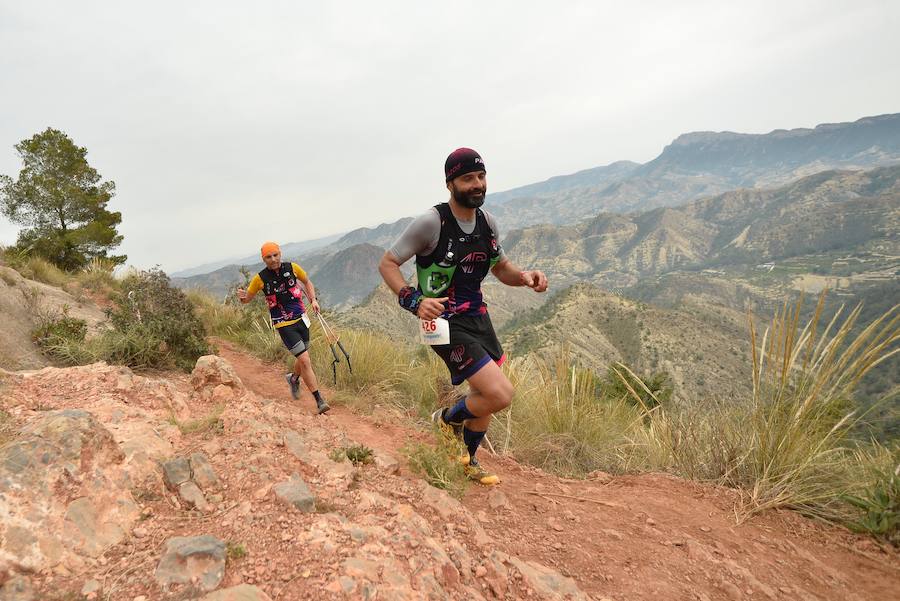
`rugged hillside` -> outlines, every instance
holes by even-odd
[[[513,199],[528,198],[539,198],[559,193],[569,189],[600,186],[626,178],[641,165],[630,161],[618,161],[609,165],[582,170],[570,175],[556,176],[542,182],[531,184],[506,191],[489,193],[487,200],[492,207]]]
[[[640,278],[680,269],[696,269],[738,264],[759,264],[812,253],[835,252],[855,253],[876,248],[885,256],[900,257],[900,167],[889,167],[866,172],[829,172],[815,175],[774,190],[740,190],[693,202],[682,207],[664,208],[629,215],[603,214],[573,226],[540,226],[509,232],[503,246],[513,259],[522,264],[533,265],[561,278],[579,277],[613,288],[634,285]]]
[[[365,298],[382,280],[378,268],[379,261],[384,253],[384,249],[364,242],[339,251],[322,262],[310,274],[322,303],[331,308],[339,309],[355,305]]]
[[[414,218],[408,217],[394,222],[380,225],[373,228],[359,228],[346,234],[333,243],[323,248],[322,252],[328,253],[365,243],[388,249]]]
[[[681,135],[662,151],[660,156],[636,170],[635,175],[643,177],[667,173],[697,174],[708,173],[724,178],[731,187],[758,187],[784,183],[802,176],[837,167],[850,168],[867,168],[900,159],[900,113],[861,118],[853,123],[822,124],[812,129],[775,130],[767,134],[746,134],[730,132],[695,132]]]
[[[122,601],[169,599],[283,601],[306,599],[537,599],[557,601],[691,599],[886,599],[900,586],[895,553],[883,551],[867,540],[793,515],[765,514],[739,525],[734,522],[735,493],[662,475],[614,476],[598,473],[588,481],[563,480],[483,451],[483,461],[504,479],[498,489],[470,488],[460,502],[421,481],[407,470],[400,449],[408,440],[428,440],[430,436],[382,409],[369,418],[336,406],[327,416],[313,416],[310,396],[292,402],[277,366],[266,366],[223,345],[221,357],[202,357],[190,378],[182,374],[138,375],[127,369],[102,365],[2,374],[4,415],[8,415],[0,447],[0,513],[0,598],[24,601],[78,598]],[[374,450],[374,463],[352,465],[339,453],[359,442]]]
[[[811,129],[778,130],[762,135],[725,132],[698,132],[681,135],[654,160],[637,168],[616,180],[577,185],[577,174],[570,176],[572,185],[564,185],[566,178],[559,178],[555,189],[536,194],[530,186],[504,193],[502,205],[489,205],[507,227],[523,227],[539,223],[562,224],[573,223],[600,212],[644,211],[658,207],[675,206],[737,188],[762,188],[782,185],[799,178],[832,169],[868,169],[900,163],[900,113],[864,118],[852,123],[824,124]]]
[[[583,365],[601,373],[616,362],[622,362],[638,373],[648,374],[664,372],[670,375],[677,398],[693,401],[744,399],[749,396],[750,372],[750,349],[745,316],[739,311],[719,306],[690,305],[683,308],[663,309],[605,292],[591,285],[579,284],[556,295],[536,311],[524,314],[506,324],[500,333],[505,345],[514,354],[536,352],[546,356],[562,346],[570,349]]]
[[[105,319],[104,313],[88,297],[81,295],[77,298],[62,289],[22,277],[18,272],[6,266],[0,265],[0,368],[11,369],[31,369],[43,367],[49,364],[32,339],[32,331],[47,317],[60,315],[64,312],[73,317],[85,320],[90,331],[95,331]]]

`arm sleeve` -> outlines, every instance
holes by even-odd
[[[506,255],[500,242],[501,238],[500,232],[495,219],[492,214],[488,213],[487,211],[483,211],[485,218],[495,237],[498,243],[499,256],[497,262],[501,261],[508,258]]]
[[[390,248],[389,252],[396,258],[401,265],[417,254],[427,255],[431,253],[437,245],[440,234],[440,217],[434,208],[414,219]]]
[[[294,274],[301,282],[306,283],[308,279],[306,272],[296,263],[291,262],[292,270]]]
[[[262,288],[262,281],[259,275],[257,273],[251,280],[248,286],[247,290],[247,294],[251,296],[259,292]]]

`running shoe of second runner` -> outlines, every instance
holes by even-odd
[[[284,376],[286,380],[289,385],[292,397],[297,401],[300,397],[300,378],[298,377],[295,378],[292,373],[288,373]]]
[[[323,414],[330,410],[330,407],[324,399],[317,399],[316,401],[318,414]]]
[[[476,458],[472,457],[466,466],[464,466],[464,472],[469,479],[486,486],[491,486],[499,484],[500,480],[498,476],[490,473],[483,468],[477,460]]]

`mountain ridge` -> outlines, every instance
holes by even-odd
[[[486,209],[494,213],[504,231],[541,224],[572,224],[601,212],[629,212],[665,206],[675,206],[742,187],[761,188],[777,186],[820,172],[838,168],[863,170],[900,163],[900,113],[864,117],[852,122],[820,124],[813,128],[777,129],[765,134],[697,131],[681,134],[666,146],[656,158],[644,164],[623,160],[499,192],[488,192]],[[362,241],[387,248],[412,217],[407,217],[394,222],[354,229],[316,251],[332,253]],[[767,144],[778,150],[774,155]],[[772,162],[772,155],[781,158]],[[177,276],[188,270],[171,274]]]

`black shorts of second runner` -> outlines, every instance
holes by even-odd
[[[284,344],[294,356],[299,356],[308,350],[310,337],[309,330],[302,319],[294,323],[276,329],[280,336]]]
[[[452,385],[458,385],[474,374],[492,360],[501,366],[506,358],[488,315],[484,314],[479,316],[458,315],[450,317],[450,345],[433,345],[432,349],[442,358],[450,372]]]

